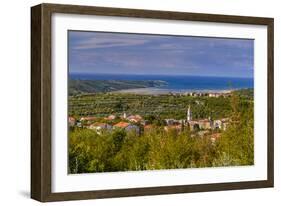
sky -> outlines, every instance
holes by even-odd
[[[227,77],[253,77],[254,61],[254,40],[246,39],[214,38],[185,36],[158,35],[136,34],[104,32],[69,31],[68,35],[69,69],[69,73],[128,74],[145,74],[168,75],[216,76]]]

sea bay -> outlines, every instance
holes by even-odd
[[[246,89],[254,87],[254,82],[253,78],[227,77],[201,76],[174,75],[144,75],[122,74],[95,74],[75,73],[71,73],[68,77],[72,80],[114,80],[118,81],[123,80],[129,81],[148,80],[157,80],[164,81],[166,84],[160,87],[138,88],[132,88],[124,90],[117,91],[117,92],[128,93],[153,94],[177,93],[194,92],[215,92],[222,93],[234,90],[241,89]]]

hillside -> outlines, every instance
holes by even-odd
[[[166,85],[168,84],[164,81],[158,80],[140,80],[136,81],[132,80],[69,80],[69,95],[75,95],[79,94],[92,93],[109,92],[127,89],[145,88],[152,87],[161,87]]]

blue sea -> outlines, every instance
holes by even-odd
[[[144,75],[122,74],[96,74],[74,73],[70,73],[70,79],[83,80],[161,80],[166,82],[167,84],[166,86],[156,89],[158,90],[169,91],[173,92],[196,91],[212,91],[233,90],[247,88],[254,88],[254,82],[253,78],[248,78],[226,77],[201,76],[167,75]]]

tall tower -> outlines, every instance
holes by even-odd
[[[192,119],[192,113],[190,108],[190,104],[188,107],[187,114],[187,121],[191,121]]]

